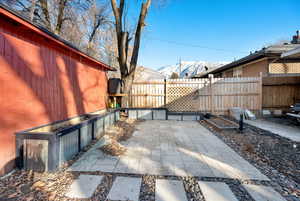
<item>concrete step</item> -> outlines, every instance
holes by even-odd
[[[158,201],[187,201],[187,199],[186,195],[182,181],[172,180],[161,179],[157,179],[156,181],[155,200]]]
[[[139,196],[141,184],[142,179],[140,178],[120,177],[117,177],[113,184],[113,185],[109,193],[107,198],[110,200],[122,200],[126,201],[128,200],[133,201],[137,201],[139,200]]]
[[[101,182],[103,178],[103,176],[91,175],[80,175],[78,179],[74,180],[70,187],[70,188],[66,194],[67,197],[71,198],[84,199],[92,197],[97,187]]]
[[[206,201],[238,201],[237,199],[227,184],[220,182],[211,182],[199,181],[198,183]]]

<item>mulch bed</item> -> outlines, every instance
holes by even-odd
[[[210,130],[243,157],[256,167],[264,174],[270,178],[276,190],[278,190],[288,200],[300,200],[300,143],[295,142],[283,137],[250,125],[246,125],[243,133],[239,133],[238,131],[229,131],[216,129],[212,126],[202,121],[201,124]]]

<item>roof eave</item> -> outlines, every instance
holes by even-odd
[[[106,70],[111,71],[116,71],[116,69],[112,67],[111,67],[106,64],[95,59],[90,56],[89,56],[75,47],[68,42],[58,37],[58,36],[39,25],[33,23],[21,16],[17,13],[8,8],[2,4],[0,2],[0,14],[1,14],[11,19],[24,26],[38,34],[56,43],[57,43],[71,51],[72,51],[85,58],[97,64],[102,67]]]
[[[256,53],[243,58],[228,64],[221,67],[210,72],[208,72],[212,74],[216,73],[223,72],[221,71],[227,70],[231,68],[237,67],[237,66],[245,64],[255,60],[258,59],[262,58],[266,56],[265,54],[260,52],[261,53]]]
[[[281,58],[300,58],[300,47],[296,48],[292,50],[285,52],[281,54]]]

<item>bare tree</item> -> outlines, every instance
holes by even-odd
[[[97,3],[95,2],[87,13],[86,19],[82,20],[86,22],[86,28],[88,28],[87,39],[87,52],[88,54],[92,54],[92,52],[98,52],[95,46],[95,40],[97,37],[97,33],[99,33],[99,29],[101,28],[105,29],[106,27],[110,28],[109,26],[113,23],[110,19],[111,10],[109,9],[109,5],[104,1],[98,1]]]
[[[128,30],[126,30],[126,18],[124,14],[125,8],[126,0],[120,0],[118,6],[116,0],[111,0],[111,4],[115,19],[115,26],[117,38],[118,46],[118,61],[123,82],[122,93],[129,94],[131,89],[132,83],[134,79],[135,70],[136,70],[139,52],[141,36],[142,35],[142,31],[145,25],[145,21],[149,8],[151,4],[151,0],[147,0],[143,1],[141,6],[139,18],[136,27],[134,35],[133,33],[134,41],[132,51],[132,55],[130,59],[129,58],[129,44],[132,38],[129,34]],[[128,96],[123,98],[123,106],[127,106],[128,102]],[[129,60],[131,61],[127,62]]]
[[[174,72],[173,71],[170,77],[170,79],[178,79],[179,77],[178,73]]]

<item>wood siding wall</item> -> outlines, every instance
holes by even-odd
[[[263,80],[263,108],[272,110],[275,109],[280,109],[286,111],[288,110],[290,105],[294,104],[296,101],[300,101],[300,77],[264,77]]]
[[[107,83],[106,74],[102,67],[87,59],[39,35],[32,33],[29,29],[0,15],[0,120],[0,175],[10,170],[14,166],[15,148],[15,140],[14,133],[24,129],[86,113],[106,108]]]
[[[206,112],[211,112],[215,114],[227,114],[230,107],[240,107],[249,109],[255,112],[261,110],[262,104],[262,100],[261,77],[256,78],[211,78],[197,79],[159,80],[147,82],[135,82],[130,96],[130,106],[134,108],[166,107],[171,111],[181,112],[179,111]]]
[[[232,69],[227,70],[222,73],[222,77],[233,77],[234,75],[234,73],[233,73],[236,69],[240,69],[242,71],[241,76],[242,77],[259,77],[261,72],[263,75],[267,75],[268,73],[269,61],[266,59],[262,59],[264,60],[261,60],[249,63],[250,64],[241,65]]]

